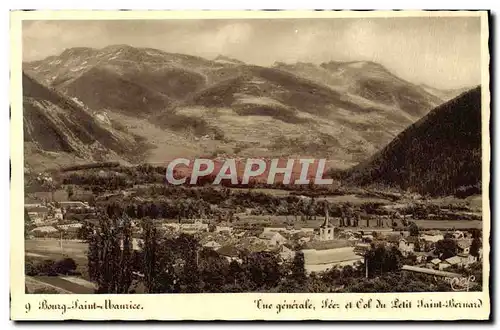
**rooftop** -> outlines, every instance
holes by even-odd
[[[363,258],[354,252],[354,248],[350,247],[346,247],[342,248],[333,249],[325,250],[303,250],[305,264],[311,265],[312,264],[325,264],[340,263],[345,261],[354,260],[362,260]]]
[[[461,275],[456,273],[442,271],[431,269],[413,266],[405,265],[402,268],[402,270],[417,272],[432,275],[444,277],[461,277]]]

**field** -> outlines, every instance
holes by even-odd
[[[240,220],[234,223],[234,225],[252,224],[256,224],[268,226],[277,226],[275,227],[286,226],[287,222],[296,224],[301,227],[310,228],[318,228],[323,223],[324,219],[323,217],[319,217],[315,220],[300,221],[300,216],[297,222],[294,216],[277,216],[255,215],[246,215],[240,216]],[[421,229],[428,230],[434,229],[439,230],[464,229],[473,228],[482,229],[482,221],[478,220],[473,220],[469,221],[465,220],[413,220],[409,219],[410,221],[414,221]],[[361,230],[367,230],[376,229],[373,227],[367,228],[367,221],[362,219],[359,224]],[[340,222],[340,218],[330,218],[330,223],[335,226],[339,226]],[[389,228],[391,227],[387,222],[384,227]],[[375,220],[370,220],[370,224],[375,224]]]
[[[94,289],[87,286],[81,285],[57,276],[38,276],[30,278],[32,284],[37,284],[42,288],[44,283],[48,287],[50,287],[62,293],[88,294],[94,294]]]
[[[81,273],[83,278],[87,278],[87,244],[79,241],[63,240],[63,246],[61,250],[60,240],[54,239],[33,239],[31,240],[25,240],[25,252],[26,256],[42,259],[47,259],[58,260],[67,257],[74,259],[77,265],[77,271]]]

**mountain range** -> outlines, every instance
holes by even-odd
[[[81,47],[68,49],[60,54],[37,61],[22,63],[29,82],[45,88],[48,92],[38,98],[37,109],[45,118],[56,103],[60,121],[51,121],[51,127],[59,133],[45,137],[41,134],[31,134],[29,139],[39,150],[92,156],[85,139],[77,139],[75,143],[47,142],[43,140],[70,141],[75,136],[74,125],[60,126],[66,116],[71,123],[75,106],[91,117],[90,121],[103,127],[98,118],[106,117],[113,124],[106,127],[105,134],[90,137],[106,150],[107,154],[127,159],[139,140],[144,151],[150,146],[140,161],[165,162],[178,156],[233,155],[245,157],[300,156],[322,157],[330,159],[329,167],[346,168],[368,158],[387,144],[398,134],[458,91],[442,91],[403,80],[378,63],[359,61],[355,62],[301,63],[292,64],[276,63],[270,67],[250,65],[226,56],[219,56],[212,60],[190,55],[165,52],[157,49],[132,47],[127,45],[114,45],[99,49]],[[54,95],[71,105],[42,101],[44,96],[53,100]],[[34,102],[30,91],[24,92],[25,106]],[[25,114],[25,121],[36,127],[33,114]]]

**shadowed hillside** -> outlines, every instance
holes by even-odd
[[[136,83],[135,81],[126,79],[109,70],[100,68],[93,68],[84,73],[77,79],[66,85],[63,90],[69,95],[76,97],[92,109],[118,109],[126,113],[131,113],[139,116],[168,107],[170,102],[167,96]]]
[[[76,101],[68,98],[51,89],[46,88],[28,76],[23,74],[23,110],[24,142],[41,152],[64,153],[83,158],[101,160],[111,157],[116,158],[120,155],[126,158],[136,152],[137,143],[133,137],[125,132],[118,131],[101,121]]]
[[[455,194],[468,195],[479,192],[481,188],[481,88],[477,87],[438,107],[400,134],[387,146],[368,161],[356,166],[342,175],[347,183],[362,185],[380,185],[395,186],[425,194],[436,195],[442,195]]]

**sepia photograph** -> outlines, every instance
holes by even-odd
[[[270,12],[262,16],[228,15],[168,18],[99,18],[71,16],[46,19],[29,16],[19,19],[20,35],[15,93],[21,103],[12,108],[12,122],[18,119],[20,162],[11,169],[18,172],[21,198],[11,221],[18,223],[24,211],[24,227],[15,239],[23,256],[17,271],[24,287],[23,296],[86,295],[61,308],[44,299],[35,305],[38,310],[70,309],[142,310],[130,300],[143,295],[224,294],[229,303],[234,294],[325,294],[334,299],[352,294],[421,293],[423,298],[408,303],[389,301],[393,308],[438,308],[437,314],[455,308],[466,317],[489,304],[487,300],[465,298],[471,293],[488,295],[489,267],[489,95],[488,12],[459,12],[451,13],[396,12],[319,15],[288,16]],[[337,308],[334,301],[322,298],[309,307],[307,300],[294,298],[272,307],[275,314],[293,308],[323,310]],[[107,298],[95,303],[90,297],[109,294],[128,295],[121,303]],[[265,300],[251,298],[250,307],[267,309]],[[429,293],[445,293],[442,300],[426,298]]]

